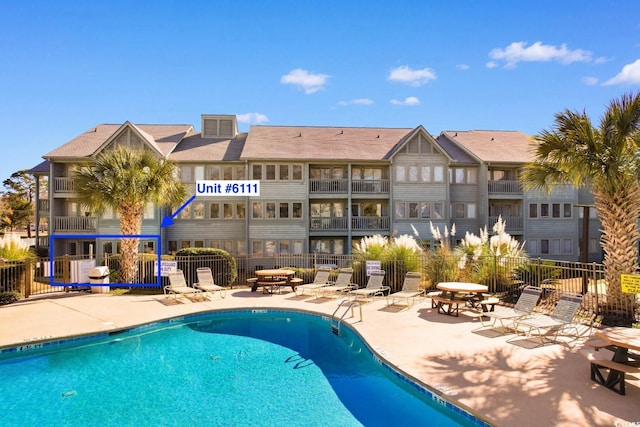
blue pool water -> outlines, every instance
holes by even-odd
[[[204,314],[155,324],[121,333],[84,339],[72,343],[47,346],[36,350],[5,352],[0,360],[0,415],[3,425],[20,426],[50,425],[63,426],[148,426],[233,426],[242,425],[287,426],[426,425],[433,426],[480,425],[484,423],[448,409],[427,392],[410,384],[376,360],[359,338],[347,327],[342,328],[340,337],[331,333],[327,319],[294,312],[255,310],[251,311]]]

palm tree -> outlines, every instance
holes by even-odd
[[[174,175],[175,166],[173,162],[158,157],[148,150],[134,151],[121,147],[112,150],[104,151],[96,157],[95,162],[80,167],[74,174],[74,185],[80,203],[96,213],[103,213],[108,207],[119,214],[121,233],[125,235],[139,235],[141,231],[143,212],[148,203],[172,207],[178,206],[186,197],[186,188]],[[137,273],[137,263],[139,238],[122,238],[121,250],[120,280],[124,283],[133,283]]]
[[[604,263],[608,303],[631,314],[635,295],[621,293],[621,274],[631,274],[636,272],[638,267],[638,255],[637,244],[640,237],[638,222],[640,215],[640,133],[640,94],[624,94],[620,99],[612,100],[600,121],[599,127],[594,127],[585,112],[579,113],[566,110],[555,115],[555,122],[550,132],[546,130],[534,137],[536,143],[534,161],[523,168],[522,181],[525,187],[550,190],[557,184],[569,183],[577,187],[590,186],[594,197],[594,208],[601,222],[601,244],[604,251]]]

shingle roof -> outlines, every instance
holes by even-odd
[[[170,155],[169,159],[177,162],[194,161],[206,161],[210,162],[225,161],[235,161],[239,160],[247,137],[247,133],[239,133],[234,139],[214,138],[203,138],[200,132],[186,137],[182,141]]]
[[[98,148],[119,129],[124,125],[121,124],[100,124],[50,152],[42,156],[46,159],[53,158],[88,157],[95,153]],[[153,138],[158,149],[165,155],[171,152],[184,136],[192,130],[192,126],[184,124],[180,125],[154,125],[136,124],[135,127],[141,131],[146,138]]]
[[[252,126],[247,137],[241,159],[305,160],[383,160],[390,152],[412,129],[394,128],[368,128],[332,127],[279,126]]]
[[[525,163],[533,160],[532,150],[533,144],[530,136],[518,131],[473,130],[471,131],[446,131],[442,133],[457,142],[464,147],[470,152],[484,162]]]

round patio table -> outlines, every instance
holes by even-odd
[[[475,283],[457,282],[440,282],[435,286],[443,292],[442,296],[453,300],[456,293],[465,294],[469,294],[468,301],[474,309],[476,307],[476,302],[482,300],[482,292],[488,292],[488,286]]]
[[[271,294],[277,290],[279,291],[281,286],[291,285],[293,290],[295,291],[295,286],[291,280],[295,273],[295,271],[286,269],[268,269],[264,270],[256,270],[255,273],[258,279],[252,288],[252,292],[256,290],[258,286],[262,286],[264,290]]]

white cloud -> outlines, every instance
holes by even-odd
[[[490,61],[486,63],[486,67],[490,69],[498,67],[498,65],[497,63],[493,61]]]
[[[603,86],[616,85],[635,84],[640,83],[640,58],[634,62],[630,64],[625,65],[620,72],[614,77],[610,79],[603,83]]]
[[[599,57],[595,59],[594,60],[594,64],[600,64],[612,61],[615,59],[612,57]]]
[[[340,101],[336,104],[340,106],[357,105],[370,105],[374,103],[372,100],[365,98],[358,98],[360,99],[355,99],[347,101]]]
[[[416,97],[406,97],[404,101],[393,99],[390,102],[391,104],[398,105],[412,106],[419,105],[420,103],[419,99]]]
[[[599,81],[599,79],[595,77],[591,77],[590,76],[586,77],[583,77],[582,80],[583,83],[590,86],[596,85]]]
[[[330,76],[325,74],[315,74],[303,69],[298,69],[291,70],[289,73],[282,76],[280,82],[283,84],[291,84],[302,88],[306,94],[312,94],[324,88],[324,87]]]
[[[388,77],[389,81],[404,83],[414,86],[420,86],[425,84],[432,80],[436,80],[436,75],[434,71],[428,68],[416,70],[411,69],[409,66],[405,65],[396,68],[391,71]]]
[[[549,45],[545,45],[538,41],[527,47],[527,42],[514,42],[503,49],[496,48],[489,51],[489,57],[494,60],[505,60],[505,68],[513,68],[520,62],[537,62],[556,61],[564,64],[568,64],[574,62],[589,62],[592,58],[592,52],[580,49],[569,50],[565,43],[560,46]]]
[[[258,125],[263,124],[269,121],[267,116],[263,114],[253,112],[255,113],[249,113],[241,114],[237,115],[237,121],[241,123],[255,124]]]
[[[457,69],[462,70],[468,70],[470,68],[468,64],[457,64],[456,67]]]

